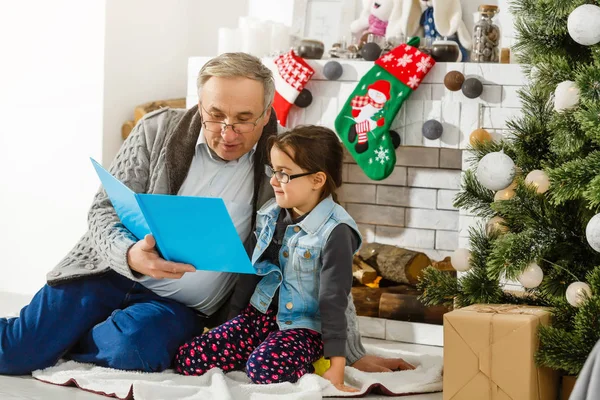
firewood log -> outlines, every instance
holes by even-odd
[[[387,292],[381,294],[379,306],[379,318],[383,318],[395,320],[436,324],[443,325],[443,315],[452,309],[444,306],[436,306],[428,307],[422,304],[418,298],[418,294],[392,293]]]
[[[372,283],[377,277],[377,272],[369,265],[362,261],[359,257],[355,256],[353,261],[352,270],[354,278],[358,280],[361,284],[365,285],[368,283]]]
[[[432,261],[431,266],[432,264],[432,267],[438,270],[443,271],[450,272],[456,275],[456,271],[452,266],[451,261],[451,257],[447,257],[443,259],[445,260],[439,261]]]
[[[384,245],[376,243],[368,243],[363,245],[360,251],[360,256],[365,262],[371,266],[384,278],[402,284],[416,285],[423,271],[427,266],[431,265],[431,261],[427,255],[423,253],[394,246]]]
[[[397,286],[382,288],[371,288],[363,286],[358,286],[352,287],[352,294],[357,315],[373,317],[379,317],[380,298],[383,293],[401,293],[417,295],[421,293],[413,287],[406,285]]]

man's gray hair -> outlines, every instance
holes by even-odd
[[[264,88],[264,104],[265,108],[270,107],[272,103],[275,92],[275,86],[273,76],[271,70],[262,63],[260,59],[247,53],[238,52],[236,53],[224,53],[208,61],[200,70],[197,81],[198,95],[200,99],[203,85],[212,77],[242,77],[247,78],[261,82]]]

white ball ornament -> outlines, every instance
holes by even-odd
[[[458,248],[460,249],[455,250],[451,257],[451,262],[452,266],[455,270],[463,272],[467,271],[471,268],[470,261],[471,257],[471,253],[468,249],[462,248]]]
[[[554,96],[554,110],[560,113],[567,109],[571,109],[577,106],[579,102],[580,96],[579,88],[577,87],[575,82],[571,81],[564,81],[557,85]]]
[[[548,175],[544,171],[540,170],[533,170],[525,177],[525,182],[536,187],[537,193],[542,194],[546,192],[550,188],[550,183]]]
[[[568,302],[574,307],[578,307],[583,304],[584,301],[592,295],[591,289],[587,283],[581,282],[574,282],[569,285],[566,292],[566,297]]]
[[[519,282],[526,288],[530,289],[538,287],[541,283],[543,279],[544,275],[542,270],[536,262],[531,262],[521,274],[518,278]]]
[[[572,11],[568,18],[567,24],[568,32],[574,41],[582,45],[589,46],[594,45],[600,42],[600,7],[590,4],[584,4]]]
[[[596,214],[595,216],[591,218],[586,227],[586,238],[589,244],[595,251],[600,252],[600,214]]]
[[[512,159],[501,151],[487,154],[479,162],[476,173],[476,177],[481,184],[488,189],[495,191],[506,189],[512,183],[515,173],[515,165]]]

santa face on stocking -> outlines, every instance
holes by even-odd
[[[352,116],[355,123],[350,129],[348,133],[348,140],[352,143],[359,137],[355,147],[356,153],[364,153],[368,148],[368,133],[385,124],[384,109],[385,104],[390,98],[390,83],[385,80],[379,80],[367,86],[367,96],[356,96],[351,100],[352,112]]]

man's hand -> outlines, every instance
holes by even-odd
[[[182,277],[185,272],[195,272],[196,270],[192,265],[167,261],[160,257],[155,248],[156,243],[152,235],[148,234],[129,249],[127,256],[128,263],[131,269],[144,275],[157,279],[178,279]]]
[[[357,361],[351,366],[364,372],[390,372],[400,370],[412,370],[416,368],[400,358],[387,358],[371,355],[366,355]]]

